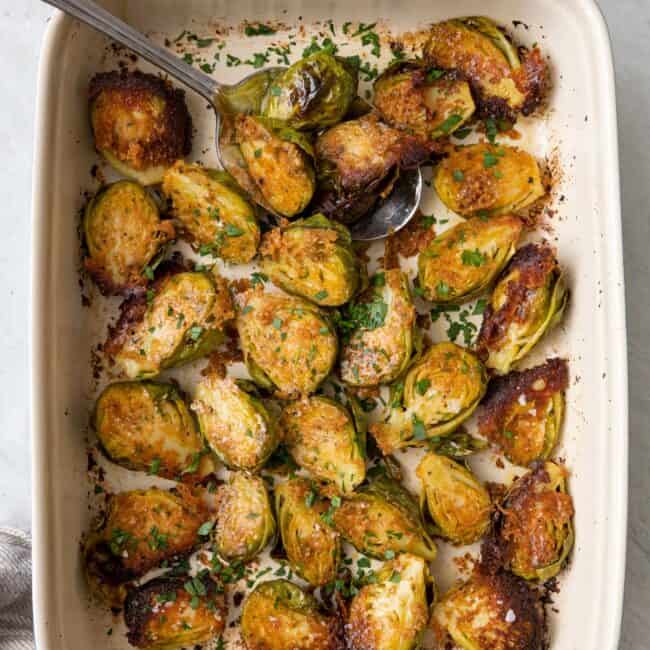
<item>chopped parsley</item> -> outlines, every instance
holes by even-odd
[[[463,117],[458,114],[453,114],[446,118],[443,122],[438,128],[443,134],[448,134],[462,121]]]
[[[413,438],[416,440],[426,440],[426,430],[423,421],[418,418],[415,414],[412,415],[413,433]]]
[[[466,249],[462,251],[461,257],[463,265],[469,266],[480,267],[486,262],[487,258],[477,248],[473,251]]]
[[[462,171],[456,168],[453,172],[453,176],[454,180],[458,182],[462,182],[464,179],[464,175]]]
[[[246,36],[252,37],[253,36],[268,35],[272,35],[276,33],[276,30],[272,28],[265,24],[259,23],[256,25],[246,25],[244,32]]]

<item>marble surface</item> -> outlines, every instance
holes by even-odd
[[[650,648],[650,465],[650,344],[650,163],[650,131],[647,112],[650,108],[650,39],[650,2],[646,0],[602,0],[600,4],[608,22],[613,42],[617,77],[626,282],[627,286],[628,356],[630,375],[630,490],[625,607],[620,647],[626,650]],[[31,167],[36,76],[40,43],[51,9],[36,0],[0,0],[0,132],[4,162],[0,176],[0,203],[4,225],[0,258],[0,299],[4,307],[0,316],[0,524],[30,529],[30,464],[28,386],[28,336]]]

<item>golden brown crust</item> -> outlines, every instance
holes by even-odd
[[[90,81],[88,95],[91,106],[92,124],[96,148],[100,151],[108,151],[122,162],[137,170],[160,166],[170,166],[176,160],[189,154],[191,149],[192,121],[185,103],[184,91],[172,87],[170,83],[154,75],[122,70],[96,74]],[[134,126],[129,117],[137,111],[139,115],[138,124]]]

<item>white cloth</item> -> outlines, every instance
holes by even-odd
[[[31,540],[28,533],[9,528],[0,528],[0,650],[34,650],[31,587]]]

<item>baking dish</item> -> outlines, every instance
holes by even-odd
[[[218,22],[237,25],[244,19],[277,19],[289,25],[332,19],[335,23],[383,20],[397,33],[455,15],[486,13],[505,23],[520,19],[516,34],[524,42],[539,41],[554,64],[554,90],[545,120],[524,130],[523,145],[557,163],[563,172],[553,209],[551,236],[569,273],[573,296],[567,323],[548,340],[542,352],[568,355],[573,370],[561,454],[572,470],[571,489],[576,504],[576,547],[568,574],[563,577],[551,621],[554,650],[614,649],[618,644],[624,572],[627,482],[627,389],[624,298],[613,67],[606,28],[596,6],[589,0],[494,0],[487,9],[482,0],[413,1],[402,7],[388,0],[362,0],[344,7],[312,0],[279,3],[248,0],[233,2],[150,0],[104,3],[139,29],[173,37],[190,25],[196,32]],[[121,634],[110,634],[112,620],[90,612],[79,564],[78,542],[89,521],[86,439],[88,412],[96,387],[92,382],[90,349],[101,337],[105,324],[82,305],[78,281],[78,212],[84,201],[81,190],[95,187],[89,171],[97,159],[88,135],[85,86],[92,73],[111,65],[101,36],[58,14],[51,21],[43,46],[39,80],[33,195],[32,310],[31,320],[34,583],[35,630],[38,649],[115,648],[127,647]],[[210,163],[213,126],[198,97],[187,98],[204,141],[194,150],[207,149]],[[113,489],[124,489],[129,482],[125,472],[117,471],[111,482]],[[246,71],[221,67],[225,81],[235,80]]]

